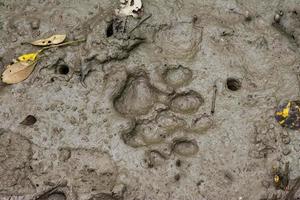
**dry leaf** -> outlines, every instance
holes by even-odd
[[[34,69],[36,62],[18,62],[7,66],[5,71],[2,74],[2,82],[6,83],[7,84],[13,84],[18,83],[26,79],[27,79]]]
[[[121,9],[116,9],[116,14],[122,16],[129,16],[138,17],[140,12],[142,8],[142,1],[140,0],[120,0],[121,3],[120,8]]]
[[[62,35],[54,35],[50,37],[45,39],[41,39],[30,43],[33,45],[38,46],[46,46],[59,44],[63,42],[66,38],[66,35],[64,34]]]
[[[24,61],[22,62],[31,61],[35,61],[37,57],[40,52],[40,51],[32,53],[29,54],[25,54],[19,57],[18,58],[19,61]]]
[[[37,120],[33,115],[28,115],[20,124],[28,126],[35,124]]]

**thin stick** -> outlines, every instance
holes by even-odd
[[[37,55],[38,55],[44,51],[52,48],[63,46],[72,44],[85,41],[87,39],[80,39],[82,40],[70,41],[63,43],[55,45],[44,47],[41,49],[37,51]]]
[[[82,39],[80,40],[70,41],[63,43],[55,45],[44,47],[40,50],[38,51],[41,52],[45,50],[57,47],[64,46],[72,44],[86,41],[86,39]]]
[[[211,108],[211,114],[213,115],[215,112],[215,107],[217,92],[217,87],[216,83],[214,83],[213,88],[213,94]]]
[[[67,182],[63,181],[58,183],[57,184],[50,188],[44,191],[39,194],[35,195],[31,200],[38,200],[44,197],[48,197],[46,196],[56,191],[58,189],[56,188],[62,187],[66,185],[66,183]]]
[[[147,20],[151,17],[152,17],[152,14],[149,14],[149,15],[138,23],[134,28],[129,31],[129,35],[130,34],[137,28]]]
[[[124,22],[123,31],[124,34],[126,31],[126,29],[128,17],[127,15]]]

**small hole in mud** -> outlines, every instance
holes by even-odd
[[[226,82],[226,85],[229,90],[234,91],[238,91],[241,87],[241,83],[238,79],[232,78],[228,78]]]
[[[59,65],[57,68],[57,73],[64,75],[67,75],[69,72],[69,67],[66,65]]]
[[[179,167],[181,166],[181,161],[179,160],[176,161],[176,166]]]
[[[113,34],[113,21],[109,23],[109,25],[106,30],[106,35],[107,37],[111,37]]]
[[[174,178],[176,180],[174,181],[179,181],[180,179],[180,175],[178,174],[176,174]]]

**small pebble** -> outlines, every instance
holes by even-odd
[[[252,17],[248,11],[246,11],[245,16],[245,21],[251,21],[252,19]]]
[[[274,17],[274,21],[277,23],[279,23],[281,18],[279,14],[276,14]]]

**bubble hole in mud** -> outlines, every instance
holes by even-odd
[[[226,87],[231,91],[237,91],[241,89],[241,84],[240,80],[239,80],[235,78],[228,78],[226,81]]]

